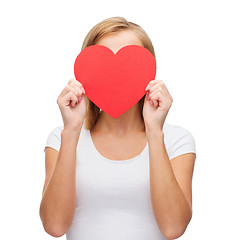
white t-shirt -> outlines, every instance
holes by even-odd
[[[80,135],[77,148],[76,171],[76,201],[75,212],[73,222],[69,230],[66,234],[67,240],[166,240],[162,234],[156,222],[152,208],[150,194],[149,157],[148,143],[142,152],[137,156],[133,158],[125,160],[113,160],[106,158],[99,153],[93,142],[89,131],[83,126]],[[163,128],[165,145],[170,160],[179,155],[192,152],[196,154],[195,143],[194,138],[190,132],[182,127],[169,124],[165,122]],[[53,148],[59,151],[61,143],[61,132],[64,126],[60,126],[55,128],[50,132],[45,145]]]

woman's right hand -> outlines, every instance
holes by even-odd
[[[85,92],[81,83],[75,79],[71,79],[66,86],[62,91],[58,97],[57,102],[58,105],[60,109],[64,124],[64,128],[66,129],[76,130],[82,127],[83,122],[86,114],[86,99]]]

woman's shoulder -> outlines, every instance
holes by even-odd
[[[63,125],[59,125],[61,126],[57,126],[51,129],[51,130],[48,134],[44,148],[44,152],[46,147],[51,147],[57,150],[58,152],[60,147],[61,141],[61,133],[64,127]]]
[[[56,126],[53,128],[51,130],[48,134],[45,145],[44,150],[45,152],[45,147],[49,146],[59,151],[61,143],[61,133],[64,128],[64,125],[58,125],[60,126]],[[82,127],[79,139],[83,137],[85,135],[86,137],[87,132],[87,128],[86,130],[85,126],[82,126]]]
[[[178,125],[170,124],[172,123],[167,123],[165,122],[163,126],[163,130],[164,134],[169,135],[167,136],[172,136],[184,134],[193,134],[186,128]]]
[[[54,134],[52,135],[58,135],[60,138],[62,130],[64,129],[64,125],[60,125],[58,126],[57,126],[51,129],[51,130],[49,134],[50,135]],[[85,132],[88,130],[84,127],[86,126],[84,124],[81,129],[81,132]]]
[[[55,127],[50,131],[53,133],[57,134],[61,134],[62,130],[64,129],[64,125],[60,125]]]
[[[163,127],[164,137],[168,147],[171,157],[172,158],[187,152],[192,152],[196,154],[196,149],[195,140],[194,136],[190,130],[184,127],[177,125],[166,123],[165,123]]]

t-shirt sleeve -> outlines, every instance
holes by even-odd
[[[169,158],[170,160],[174,158],[183,154],[190,153],[195,153],[196,156],[196,148],[194,136],[191,133],[191,132],[186,129],[179,126],[176,126],[172,129],[171,134],[171,141],[169,154]]]
[[[49,134],[46,141],[44,149],[44,153],[46,149],[46,147],[50,147],[55,149],[55,150],[59,151],[61,143],[61,137],[62,127],[60,126],[55,128],[49,133]]]

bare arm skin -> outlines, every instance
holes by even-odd
[[[46,168],[46,177],[44,186],[42,199],[39,211],[40,217],[46,232],[55,237],[59,237],[65,234],[71,226],[73,219],[75,210],[76,198],[76,185],[75,181],[76,177],[76,154],[79,137],[83,124],[86,113],[86,98],[84,94],[85,92],[81,83],[75,79],[71,79],[61,92],[57,99],[57,103],[59,107],[63,119],[64,127],[61,133],[61,143],[59,152],[49,147],[46,148],[45,156]]]
[[[195,155],[194,153],[189,153],[178,156],[170,161],[164,143],[164,133],[159,129],[154,129],[156,130],[147,133],[149,145],[150,176],[151,197],[154,214],[160,229],[168,240],[175,239],[181,236],[185,231],[192,217],[192,195],[191,186]]]
[[[39,212],[45,231],[51,235],[55,237],[59,237],[65,234],[71,226],[74,214],[75,209],[76,183],[75,185],[76,172],[75,174],[76,166],[76,153],[77,145],[81,128],[79,130],[75,130],[63,129],[61,135],[61,144],[58,155],[56,153],[57,151],[51,148],[47,147],[46,150],[46,178],[44,187],[42,200],[40,206]],[[54,158],[57,156],[56,161]]]

